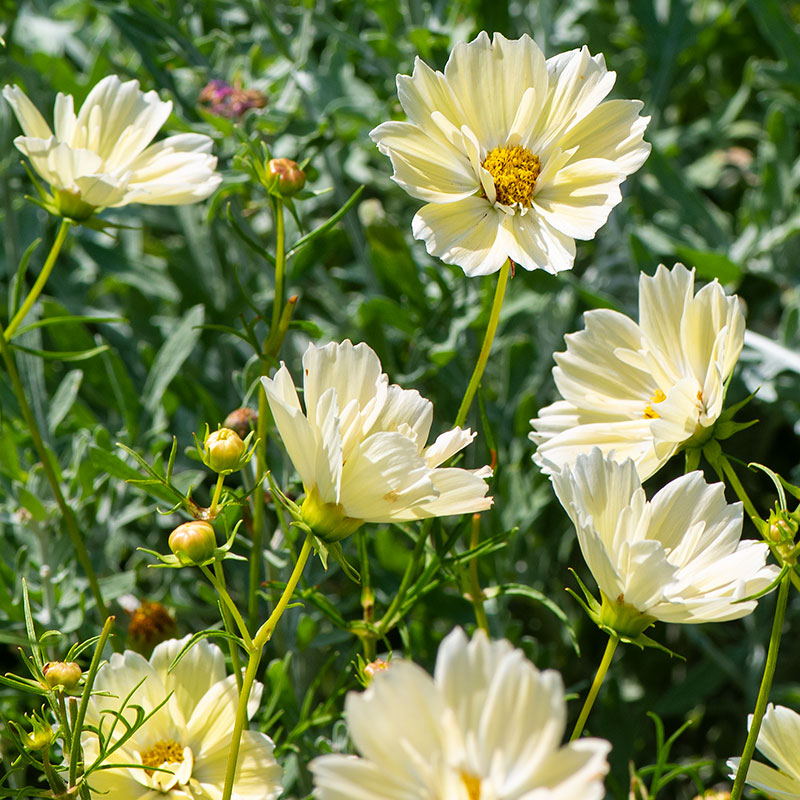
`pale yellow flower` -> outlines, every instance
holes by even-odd
[[[215,169],[217,160],[210,152],[213,141],[207,136],[189,133],[172,136],[153,144],[149,144],[169,117],[173,103],[161,101],[155,91],[142,93],[136,80],[124,82],[112,75],[103,79],[92,89],[76,116],[72,96],[58,93],[55,104],[55,134],[25,93],[18,86],[6,86],[3,91],[25,133],[14,140],[15,145],[30,161],[34,168],[52,189],[57,210],[65,216],[83,219],[99,209],[135,203],[169,205],[194,203],[209,196],[222,181]]]
[[[187,641],[183,640],[170,640],[157,646],[149,661],[133,651],[114,654],[98,673],[87,717],[88,724],[101,727],[107,738],[114,717],[108,711],[118,712],[131,693],[124,715],[131,723],[136,718],[132,704],[138,704],[148,715],[172,693],[164,706],[107,758],[111,764],[143,765],[96,770],[89,779],[94,798],[116,798],[123,800],[218,800],[221,796],[235,721],[238,693],[234,675],[226,676],[224,658],[219,648],[203,640],[195,644],[171,672],[167,669]],[[245,730],[242,737],[232,800],[270,800],[281,794],[281,769],[274,758],[272,741],[263,733]],[[82,739],[87,767],[93,764],[99,753],[97,734],[86,731]],[[256,683],[248,705],[248,716],[252,717],[258,707],[263,686]],[[118,721],[110,738],[112,747],[123,736],[126,727]]]
[[[589,737],[561,746],[566,724],[566,706],[561,676],[553,670],[540,671],[506,640],[491,642],[480,629],[469,642],[462,630],[456,628],[439,647],[433,679],[414,663],[393,659],[388,669],[375,674],[366,692],[348,694],[344,707],[350,735],[361,757],[333,754],[317,758],[310,762],[318,800],[420,800],[426,798],[457,800],[530,800],[537,798],[599,800],[604,797],[603,778],[608,769],[609,742]]]
[[[540,410],[538,417],[531,420],[534,431],[528,435],[539,446],[533,459],[549,474],[596,446],[620,461],[633,458],[642,481],[656,472],[671,456],[689,443],[701,444],[710,434],[723,409],[727,381],[735,366],[744,341],[745,321],[736,296],[728,296],[716,280],[694,294],[694,272],[677,263],[671,271],[660,265],[653,277],[641,273],[639,285],[639,324],[619,312],[603,308],[584,313],[585,330],[566,336],[567,351],[555,354],[554,381],[563,399]]]
[[[800,715],[787,707],[769,704],[763,718],[756,745],[759,751],[778,767],[777,769],[757,761],[751,761],[746,778],[746,783],[764,793],[773,800],[800,800]],[[726,763],[731,770],[730,778],[734,778],[741,758],[732,758]],[[748,730],[752,721],[752,715],[748,715]]]
[[[348,339],[340,344],[333,342],[320,348],[310,344],[303,357],[304,414],[291,375],[283,363],[273,379],[261,378],[280,435],[303,484],[306,495],[302,508],[304,517],[319,536],[333,541],[351,533],[364,522],[389,522],[477,512],[488,509],[492,503],[485,480],[492,473],[488,467],[472,470],[440,466],[474,440],[475,433],[457,428],[442,434],[429,446],[427,442],[433,418],[433,405],[416,391],[389,384],[376,353],[364,343],[354,346]]]
[[[621,197],[619,185],[646,160],[651,146],[641,140],[650,117],[639,117],[642,102],[621,99],[602,102],[614,85],[616,74],[607,70],[602,55],[591,56],[585,46],[547,59],[529,35],[512,41],[495,32],[492,42],[484,31],[473,42],[456,44],[442,74],[416,59],[412,76],[397,75],[398,97],[409,121],[381,123],[370,135],[392,162],[394,180],[412,196],[427,203],[413,218],[413,236],[424,241],[429,253],[448,263],[460,265],[468,275],[483,275],[498,271],[508,257],[528,270],[540,268],[553,273],[573,267],[576,239],[592,239]]]
[[[581,551],[603,596],[604,621],[623,635],[635,635],[640,621],[644,629],[655,620],[690,624],[737,619],[750,614],[756,608],[757,600],[741,600],[766,588],[779,575],[777,567],[764,565],[769,549],[765,542],[740,539],[742,527],[742,503],[727,504],[722,483],[707,485],[701,472],[691,472],[670,482],[648,501],[632,459],[619,463],[595,448],[551,476],[555,492],[576,528]],[[631,632],[617,628],[621,624],[632,623]]]

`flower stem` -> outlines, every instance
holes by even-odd
[[[224,475],[220,473],[218,476],[216,485],[210,508],[208,514],[209,518],[213,520],[216,517],[218,505],[224,482]]]
[[[11,320],[3,335],[6,341],[10,341],[14,333],[25,318],[43,289],[48,279],[72,224],[71,220],[62,218],[55,240],[44,264],[33,286],[24,301]]]
[[[245,645],[248,650],[252,649],[254,644],[246,625],[238,609],[227,591],[224,579],[224,575],[214,574],[207,567],[201,565],[200,568],[212,584],[220,599],[222,601],[223,609],[227,609],[231,616],[235,621]],[[215,562],[215,572],[217,572],[217,565]]]
[[[612,633],[609,638],[605,651],[591,687],[570,738],[570,742],[578,739],[582,732],[588,717],[612,660],[614,653],[619,642],[619,638]]]
[[[67,504],[62,491],[48,451],[41,436],[37,423],[26,397],[5,333],[0,324],[0,353],[7,369],[13,390],[49,484],[63,518],[79,562],[87,578],[99,613],[103,619],[109,618],[109,612],[103,600],[98,581],[71,507]]]
[[[262,356],[277,357],[282,341],[278,334],[284,305],[283,301],[286,254],[285,246],[284,203],[279,199],[275,199],[273,207],[276,237],[274,293],[270,330],[264,341]],[[253,494],[253,518],[252,541],[249,566],[248,620],[252,628],[256,626],[258,619],[258,587],[260,582],[262,551],[266,520],[265,509],[265,493],[263,484],[259,484]],[[256,459],[257,481],[266,473],[267,432],[269,409],[265,392],[260,383],[257,388],[258,400],[258,415],[256,427],[257,448]],[[262,358],[261,363],[262,376],[268,374],[268,362]]]
[[[511,266],[511,260],[506,260],[499,275],[489,319],[484,339],[476,366],[468,385],[457,414],[454,427],[459,427],[463,426],[486,366],[497,327]]]
[[[231,800],[242,734],[248,718],[247,706],[265,645],[269,640],[276,625],[286,608],[296,587],[311,551],[313,539],[312,534],[308,534],[304,542],[297,561],[279,601],[271,615],[258,631],[250,648],[248,661],[240,692],[231,744],[228,757],[222,800]]]
[[[228,642],[232,666],[236,680],[238,692],[242,690],[242,676],[241,663],[237,643],[229,639]],[[221,610],[225,627],[228,632],[235,635],[234,621],[230,608],[223,602],[221,605]],[[220,561],[214,561],[214,572],[216,577],[223,589],[226,589],[226,584],[223,566]]]
[[[489,634],[489,629],[488,620],[484,606],[484,596],[479,581],[477,557],[470,560],[469,567],[470,595],[474,610],[478,627]],[[479,545],[480,515],[476,513],[472,518],[470,545],[470,550],[475,548]]]
[[[787,573],[781,582],[778,595],[765,666],[759,691],[748,734],[737,771],[731,795],[731,800],[740,800],[744,790],[744,786],[750,764],[753,756],[775,671],[788,596],[789,581]]]
[[[111,631],[114,621],[114,617],[109,615],[106,619],[97,643],[84,685],[80,703],[72,731],[73,746],[70,752],[69,767],[69,788],[74,787],[78,776],[78,769],[81,758],[81,734],[89,702],[96,676],[101,664],[103,651]]]
[[[724,453],[720,455],[719,462],[723,472],[737,496],[742,502],[747,513],[753,521],[760,518],[755,507],[744,488],[734,470],[727,456]]]

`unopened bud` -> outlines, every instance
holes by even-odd
[[[287,158],[276,158],[269,161],[267,167],[267,172],[269,176],[278,176],[278,188],[281,195],[289,197],[301,191],[305,185],[306,181],[306,174],[301,170],[296,162]]]
[[[204,564],[214,558],[216,547],[216,537],[213,527],[207,522],[199,520],[185,522],[173,530],[168,539],[169,547],[181,563],[187,566]]]
[[[798,530],[798,522],[790,515],[776,507],[770,512],[766,537],[772,544],[779,544],[793,542]]]
[[[380,672],[389,670],[390,666],[389,662],[379,658],[367,664],[364,668],[364,674],[371,680]]]
[[[223,424],[224,428],[229,428],[233,430],[238,434],[240,438],[244,439],[251,430],[257,423],[258,416],[255,411],[247,407],[241,407],[231,412],[226,418]]]
[[[74,662],[69,662],[58,661],[54,662],[49,662],[45,664],[42,671],[46,682],[51,688],[60,687],[68,690],[76,687],[82,674],[82,670],[78,664]]]
[[[236,471],[242,467],[241,459],[246,449],[245,443],[235,431],[229,428],[221,428],[207,436],[204,442],[205,455],[204,462],[209,468],[218,473]]]
[[[54,739],[54,731],[44,717],[44,707],[40,713],[34,711],[29,715],[24,715],[25,719],[30,723],[32,731],[28,732],[23,727],[16,723],[12,723],[19,734],[25,748],[30,751],[36,751],[43,750],[49,746]]]

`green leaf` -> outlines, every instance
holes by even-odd
[[[83,372],[77,369],[69,371],[60,384],[51,400],[47,416],[49,430],[53,433],[69,412],[75,402],[83,377]]]
[[[202,305],[196,305],[189,310],[174,332],[170,335],[157,353],[147,378],[143,392],[145,408],[152,413],[160,406],[164,392],[190,355],[196,344],[201,333],[200,327],[204,320],[204,309]]]

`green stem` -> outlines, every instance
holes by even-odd
[[[284,206],[280,199],[276,199],[273,206],[275,219],[276,245],[274,292],[272,315],[269,333],[264,342],[263,355],[277,357],[283,339],[277,334],[281,326],[281,315],[284,310],[285,244]],[[248,619],[251,627],[256,627],[258,620],[258,588],[260,583],[262,551],[266,520],[265,509],[265,493],[262,482],[253,493],[253,525],[249,572]],[[258,416],[256,428],[257,445],[256,462],[257,471],[256,480],[260,480],[266,471],[267,428],[269,415],[268,403],[263,386],[259,385],[257,389],[258,397]],[[262,358],[261,365],[262,375],[268,374],[268,361]]]
[[[371,587],[371,579],[366,535],[362,529],[356,535],[361,572],[361,581],[362,585],[361,596],[362,612],[365,630],[362,640],[365,660],[369,663],[375,660],[377,656],[376,649],[376,637],[368,632],[373,628],[374,616],[374,592]]]
[[[78,768],[82,751],[80,743],[83,725],[96,676],[101,664],[103,651],[114,621],[114,616],[110,616],[106,619],[95,649],[88,673],[85,681],[80,703],[72,731],[73,746],[70,752],[69,767],[69,788],[75,787],[78,776]]]
[[[216,517],[217,509],[224,482],[224,475],[220,473],[217,480],[213,497],[208,513],[209,518],[213,520]]]
[[[47,479],[63,518],[79,562],[89,582],[90,588],[99,613],[104,619],[109,617],[109,612],[103,600],[98,581],[71,507],[66,502],[47,449],[44,443],[35,418],[25,396],[25,392],[23,387],[3,329],[0,324],[0,353],[7,369],[14,393],[22,413]]]
[[[588,717],[612,660],[613,655],[620,640],[615,634],[611,634],[602,659],[574,729],[570,737],[570,742],[578,739],[582,732]]]
[[[720,455],[719,462],[723,472],[737,496],[742,502],[747,513],[753,521],[760,518],[754,505],[745,490],[728,459],[724,453]]]
[[[228,610],[235,621],[246,647],[248,651],[252,649],[254,644],[247,627],[238,609],[229,594],[224,584],[224,576],[221,582],[207,567],[201,565],[200,568],[212,584],[223,604]]]
[[[231,800],[233,790],[242,734],[248,718],[247,706],[265,645],[269,640],[276,625],[286,608],[296,587],[312,548],[313,536],[308,533],[296,563],[276,608],[257,633],[252,643],[237,707],[234,730],[228,757],[222,800]]]
[[[469,571],[470,597],[474,610],[478,627],[489,634],[489,626],[487,617],[484,606],[484,596],[480,586],[478,570],[477,558],[473,558],[469,563]],[[474,514],[472,518],[470,545],[470,550],[475,548],[479,545],[480,514]]]
[[[276,238],[276,254],[273,307],[270,334],[278,328],[284,305],[285,247],[284,203],[279,199],[275,199],[274,209]]]
[[[44,265],[25,300],[9,323],[4,334],[5,341],[10,341],[14,333],[25,318],[43,289],[48,279],[72,224],[71,220],[63,217],[56,237]]]
[[[388,608],[377,626],[379,634],[383,636],[394,627],[394,618],[402,604],[413,581],[424,552],[425,544],[430,531],[431,519],[426,519],[422,524],[415,546],[397,591]]]
[[[765,712],[777,662],[779,648],[788,596],[789,580],[785,576],[780,585],[764,671],[748,734],[737,771],[731,795],[731,800],[740,800],[744,790],[744,786],[750,763],[754,754],[763,716]]]
[[[462,427],[465,421],[475,394],[479,385],[489,357],[493,340],[496,332],[510,270],[511,263],[508,259],[501,269],[498,280],[486,332],[477,363],[459,408],[455,422],[453,427]]]
[[[241,692],[242,686],[242,678],[241,663],[238,648],[236,642],[228,640],[229,650],[231,658],[232,666],[236,679],[238,692]],[[235,635],[234,622],[230,609],[223,601],[221,608],[223,618],[223,622],[228,633]],[[217,579],[221,586],[226,590],[226,582],[222,563],[219,561],[214,561],[214,572]]]

